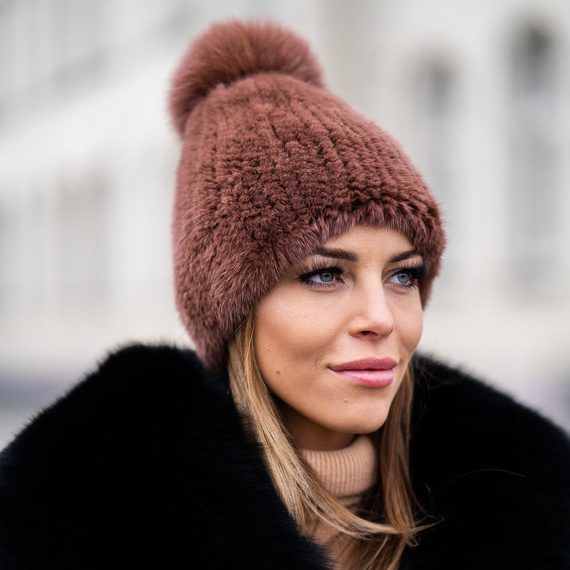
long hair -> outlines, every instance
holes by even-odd
[[[393,402],[385,424],[374,436],[378,457],[378,484],[372,497],[362,505],[361,517],[344,507],[324,489],[298,452],[283,422],[275,401],[264,382],[256,360],[253,342],[254,325],[253,312],[246,319],[230,340],[228,369],[232,396],[243,417],[246,430],[260,444],[266,465],[280,498],[303,534],[309,536],[317,521],[334,529],[336,536],[347,542],[347,567],[362,570],[380,567],[389,570],[396,568],[406,544],[414,545],[414,535],[419,529],[414,520],[414,499],[409,476],[409,428],[413,387],[411,372],[407,370]]]

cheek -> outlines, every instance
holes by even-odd
[[[303,348],[303,340],[307,335],[307,316],[294,309],[295,305],[268,297],[260,302],[254,312],[254,347],[258,362],[263,374],[270,372],[278,372],[279,368],[298,358]]]
[[[411,307],[407,307],[400,312],[398,323],[399,335],[402,347],[409,355],[414,352],[421,338],[423,327],[423,310],[419,301]]]
[[[308,303],[302,295],[292,295],[288,292],[277,289],[259,303],[254,310],[254,348],[258,364],[262,375],[270,386],[276,379],[282,385],[293,369],[297,372],[293,376],[304,377],[317,371],[319,364],[333,341],[335,334],[333,325],[327,319],[327,326],[323,325],[323,311],[311,298]]]

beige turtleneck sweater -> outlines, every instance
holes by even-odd
[[[367,435],[360,435],[348,446],[339,450],[327,451],[301,450],[302,455],[312,468],[326,490],[342,504],[349,509],[355,511],[358,503],[364,492],[371,488],[376,481],[376,454],[372,440]],[[339,539],[335,539],[335,531],[322,524],[316,527],[313,533],[313,538],[318,542],[326,546],[336,562],[335,568],[338,570],[342,569],[342,561],[340,556],[343,546]]]

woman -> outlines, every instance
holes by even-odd
[[[323,87],[319,67],[302,38],[274,24],[232,22],[215,25],[192,45],[173,78],[169,110],[183,142],[172,228],[177,305],[197,351],[134,345],[109,356],[94,373],[31,422],[0,456],[0,566],[3,570],[121,568],[380,569],[570,568],[570,446],[565,435],[551,423],[463,373],[414,353],[421,335],[423,311],[439,268],[445,240],[438,205],[405,155],[388,135]]]

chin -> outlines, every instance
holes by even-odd
[[[349,424],[345,424],[344,429],[341,430],[342,432],[352,434],[370,434],[375,432],[381,428],[385,423],[388,415],[365,421],[361,418],[359,418]]]
[[[391,407],[391,403],[383,402],[375,405],[368,413],[364,410],[361,410],[357,417],[355,417],[356,422],[366,428],[369,433],[379,430],[386,423]]]

